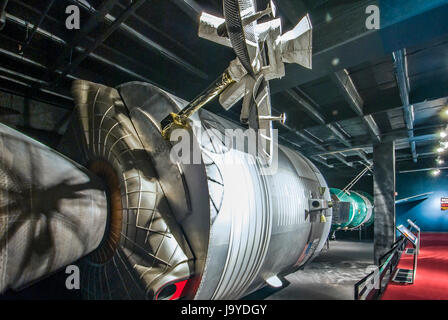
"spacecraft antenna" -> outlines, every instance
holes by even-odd
[[[258,23],[259,19],[268,16],[275,18],[276,14],[275,4],[271,0],[266,9],[261,11],[257,11],[255,0],[223,0],[224,19],[203,12],[200,19],[199,36],[232,47],[237,57],[216,81],[178,113],[172,112],[161,121],[161,132],[164,138],[169,140],[172,131],[177,128],[189,128],[189,117],[220,94],[220,103],[227,110],[244,97],[240,120],[258,133],[258,156],[270,163],[272,158],[273,140],[272,121],[285,122],[287,115],[273,116],[271,112],[270,90],[268,80],[284,76],[284,62],[295,62],[310,68],[311,54],[311,24],[308,16],[301,20],[295,29],[281,36],[281,19],[274,19],[268,22]],[[296,58],[302,56],[301,60]]]

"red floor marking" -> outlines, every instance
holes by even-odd
[[[420,253],[418,257],[416,277],[414,284],[399,284],[390,282],[381,300],[448,300],[448,233],[421,233],[421,244]],[[403,252],[398,268],[412,269],[413,255],[408,255]]]

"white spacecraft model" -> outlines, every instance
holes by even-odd
[[[258,132],[259,144],[258,155],[268,163],[272,160],[273,146],[273,138],[272,121],[286,122],[286,115],[272,116],[271,108],[269,80],[281,78],[285,75],[285,68],[284,63],[295,63],[311,69],[312,61],[312,27],[308,14],[289,32],[282,34],[281,19],[276,17],[276,8],[272,0],[265,10],[257,11],[254,0],[223,0],[224,18],[219,17],[203,12],[200,18],[198,35],[203,38],[234,49],[237,58],[232,61],[222,76],[178,114],[172,113],[161,122],[162,134],[165,138],[169,138],[171,131],[177,127],[189,127],[188,118],[203,106],[217,96],[221,105],[228,110],[243,98],[243,104],[240,118],[241,122]],[[273,19],[258,23],[259,20],[270,15]]]
[[[230,108],[241,99],[245,98],[243,103],[246,113],[249,106],[251,97],[255,87],[254,79],[262,76],[267,80],[282,78],[285,74],[284,63],[295,63],[311,69],[312,65],[312,26],[308,15],[303,18],[293,29],[282,35],[281,19],[276,17],[276,8],[272,0],[268,8],[262,11],[256,12],[252,1],[229,1],[239,3],[241,8],[243,2],[247,7],[241,10],[241,19],[247,52],[247,56],[237,53],[238,58],[231,62],[228,71],[234,82],[221,93],[219,100],[222,106],[226,109]],[[199,30],[198,35],[203,38],[225,46],[232,47],[236,50],[239,45],[232,43],[231,38],[224,28],[227,24],[225,19],[203,12],[200,18]],[[267,22],[257,23],[258,20],[268,15],[275,18]],[[224,1],[224,9],[228,1]]]

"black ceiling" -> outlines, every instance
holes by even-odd
[[[400,17],[389,7],[384,9],[379,1],[302,0],[276,2],[285,32],[305,14],[309,12],[313,25],[313,67],[311,71],[298,66],[288,66],[284,79],[272,81],[272,100],[274,113],[287,112],[286,125],[277,125],[282,141],[309,156],[323,169],[337,168],[343,172],[357,173],[372,160],[372,142],[396,140],[398,169],[409,169],[433,166],[438,139],[436,134],[448,119],[442,116],[442,110],[447,107],[448,85],[448,30],[435,19],[448,12],[448,2],[437,0],[428,0],[424,6],[421,1],[407,1]],[[187,100],[192,99],[225,69],[235,54],[229,49],[197,37],[198,17],[202,10],[218,15],[222,12],[221,0],[133,0],[9,0],[6,7],[6,23],[0,33],[0,120],[34,136],[62,134],[73,106],[70,96],[70,87],[72,79],[81,78],[113,86],[134,80],[151,82]],[[365,30],[365,6],[372,3],[380,6],[385,21],[380,30]],[[81,9],[81,31],[67,30],[65,26],[65,7],[76,3]],[[403,91],[414,109],[413,131],[407,130]],[[238,120],[238,106],[226,112],[215,103],[208,108],[230,119]],[[417,164],[412,161],[411,142],[416,144]],[[396,59],[401,50],[405,59],[401,70]],[[401,71],[409,86],[399,82]]]

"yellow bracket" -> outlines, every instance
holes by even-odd
[[[171,133],[176,129],[187,129],[191,128],[190,126],[188,117],[171,112],[167,118],[170,118],[170,122],[162,128],[161,135],[167,140],[169,140]]]
[[[189,121],[189,117],[224,91],[228,86],[234,82],[228,71],[226,70],[219,79],[215,82],[200,95],[196,98],[187,106],[183,109],[177,114],[172,112],[164,119],[162,120],[161,125],[162,129],[161,133],[163,137],[167,140],[169,140],[172,131],[177,128],[190,128]]]

